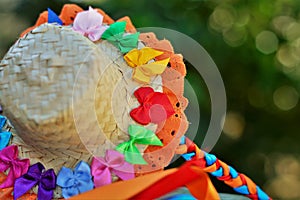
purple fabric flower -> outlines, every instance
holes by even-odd
[[[29,167],[28,172],[16,180],[14,186],[14,199],[16,199],[20,197],[36,185],[38,185],[39,186],[38,191],[38,199],[49,200],[53,199],[53,191],[56,187],[56,177],[55,173],[53,169],[50,169],[46,171],[44,167],[41,163],[37,163]]]

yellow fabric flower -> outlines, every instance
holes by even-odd
[[[169,63],[169,58],[163,60],[151,62],[148,61],[150,61],[156,57],[163,54],[163,52],[147,47],[145,47],[139,50],[137,49],[134,49],[127,53],[124,57],[125,60],[130,67],[134,68],[134,70],[132,78],[137,81],[143,83],[149,83],[151,79],[151,76],[159,75],[163,73],[166,68],[168,63]]]

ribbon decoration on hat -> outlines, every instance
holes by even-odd
[[[1,131],[4,127],[6,123],[7,119],[5,116],[1,115],[0,116],[0,129]]]
[[[77,5],[75,4],[65,4],[62,9],[60,14],[59,17],[62,21],[64,25],[69,25],[73,23],[78,13],[83,11],[83,9]]]
[[[13,186],[15,180],[27,172],[30,163],[29,159],[24,159],[20,160],[18,157],[18,148],[16,145],[12,145],[5,148],[1,151],[0,152],[0,172],[4,172],[9,169],[8,175],[6,180],[0,185],[0,188],[5,188]]]
[[[57,185],[59,185],[62,189],[62,195],[64,198],[68,198],[93,189],[94,185],[92,180],[91,171],[89,166],[86,162],[82,161],[80,161],[76,166],[73,172],[70,168],[62,167],[60,171],[57,176]]]
[[[38,185],[38,199],[49,200],[51,200],[53,196],[53,192],[56,186],[56,176],[54,170],[52,169],[45,171],[45,167],[40,163],[39,162],[29,167],[28,172],[20,177],[20,178],[16,179],[14,186],[14,199],[18,199],[20,197],[32,188],[37,185]]]
[[[10,140],[12,133],[7,131],[2,131],[7,120],[8,119],[4,116],[0,115],[0,150],[4,149],[8,144]]]
[[[119,48],[122,53],[126,53],[133,49],[137,47],[138,43],[138,41],[139,33],[127,34],[125,34],[126,22],[124,21],[121,21],[111,24],[109,27],[102,35],[102,39],[107,40],[114,45]]]
[[[49,8],[48,9],[48,23],[56,23],[60,25],[64,25],[63,24],[62,20],[58,17],[56,13]]]
[[[9,188],[0,189],[0,199],[3,200],[11,200],[15,199],[13,197],[13,192],[14,188],[13,187],[9,187]],[[17,199],[20,200],[37,200],[37,195],[31,192],[29,192],[23,195],[19,198]]]
[[[127,53],[124,57],[125,60],[130,67],[134,68],[134,70],[132,78],[137,81],[143,83],[149,83],[151,80],[151,76],[158,75],[162,74],[165,70],[170,59],[169,58],[162,60],[152,62],[148,62],[154,59],[156,57],[163,54],[165,52],[158,51],[154,49],[147,47],[145,47],[139,50],[137,49],[134,49]]]
[[[6,199],[4,200],[12,200],[13,198],[13,192],[14,188],[12,187],[7,187],[9,188],[0,189],[0,199],[2,200]],[[37,195],[31,192],[29,192],[23,195],[21,195],[23,196],[17,199],[19,200],[35,200],[37,199]],[[0,175],[1,176],[2,176],[6,178],[7,177],[3,174]],[[1,179],[0,177],[0,183],[1,181],[2,177]]]
[[[13,191],[13,187],[7,187],[9,188],[0,189],[0,199],[13,199],[13,193],[12,195]]]
[[[175,113],[174,109],[168,98],[166,94],[158,92],[156,92],[150,87],[141,87],[134,92],[134,96],[136,97],[140,104],[140,106],[136,108],[135,108],[130,112],[130,116],[137,122],[143,125],[147,125],[151,122],[156,123],[162,122]]]
[[[13,191],[13,187],[10,187],[6,188],[0,189],[0,199],[13,199],[12,193]],[[0,172],[0,183],[1,183],[6,180],[7,176],[2,172],[1,174]]]
[[[124,142],[120,144],[115,149],[125,155],[125,160],[130,163],[135,164],[147,164],[147,163],[144,159],[139,150],[135,145],[135,144],[154,145],[159,146],[163,146],[162,142],[160,140],[155,134],[155,133],[150,130],[149,130],[142,126],[134,125],[130,125],[128,129],[128,132],[130,137],[129,141]]]
[[[102,25],[103,20],[103,16],[94,9],[91,7],[89,7],[89,10],[78,13],[74,21],[73,26],[73,30],[83,35],[88,37],[91,41],[96,41],[100,39],[103,33],[108,27],[109,26]]]
[[[114,174],[123,180],[127,180],[132,179],[135,177],[134,172],[134,168],[132,164],[126,162],[124,158],[124,155],[120,153],[117,151],[111,150],[107,150],[104,158],[100,157],[94,157],[91,164],[91,169],[94,180],[95,187],[98,187],[112,183],[112,179],[111,177],[112,173]]]

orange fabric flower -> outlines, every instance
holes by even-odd
[[[13,187],[9,187],[9,188],[0,189],[0,199],[10,200],[14,200],[13,195]],[[37,195],[33,193],[28,192],[28,193],[25,194],[19,198],[17,199],[20,200],[35,200],[37,199]],[[7,176],[3,173],[0,173],[0,183],[3,183],[6,179]]]
[[[170,67],[166,68],[162,74],[163,88],[163,93],[167,95],[173,107],[175,113],[171,116],[163,123],[159,123],[156,134],[160,138],[164,145],[164,148],[150,146],[143,152],[149,154],[144,154],[145,160],[149,163],[155,163],[155,170],[163,169],[171,160],[180,141],[180,137],[185,133],[188,127],[188,122],[186,117],[184,111],[189,101],[183,96],[184,86],[184,77],[186,74],[186,70],[182,55],[178,54],[174,54],[173,48],[170,43],[166,40],[158,40],[154,33],[141,33],[140,38],[146,45],[148,47],[164,52],[163,54],[155,58],[155,60],[159,60],[168,57],[170,58]],[[152,171],[153,169],[152,165],[136,165],[135,168],[137,175],[141,175],[146,171]]]
[[[170,58],[174,53],[174,51],[172,46],[170,42],[170,41],[163,39],[164,40],[159,40],[157,39],[155,34],[150,32],[151,33],[141,33],[140,35],[140,39],[145,43],[147,47],[150,47],[159,51],[163,52],[163,54],[159,56],[156,57],[156,60],[163,60],[167,58]]]
[[[95,8],[95,10],[103,16],[103,23],[110,25],[110,24],[114,23],[114,20],[101,9],[99,8]]]
[[[83,9],[77,5],[75,4],[65,4],[62,9],[60,14],[59,17],[62,21],[64,25],[68,25],[72,24],[77,14],[78,13],[83,11]]]
[[[125,21],[126,23],[126,29],[125,27],[126,32],[131,33],[136,33],[136,29],[133,24],[129,17],[127,16],[125,16],[117,20],[118,22],[121,21]]]

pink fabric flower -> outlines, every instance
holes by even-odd
[[[105,156],[103,157],[94,157],[92,161],[91,168],[92,174],[94,178],[94,183],[95,187],[98,187],[106,185],[112,183],[112,173],[114,174],[123,180],[127,180],[132,179],[135,177],[134,172],[134,168],[132,164],[126,162],[124,158],[124,155],[120,153],[117,151],[111,150],[107,150]]]
[[[0,186],[0,188],[7,188],[13,186],[16,179],[26,173],[29,167],[30,163],[29,159],[19,159],[18,156],[18,148],[16,145],[12,145],[7,147],[0,151],[0,172],[4,172],[8,170],[9,170],[8,175],[6,179]]]
[[[103,25],[102,24],[103,20],[103,16],[91,7],[90,6],[88,11],[84,11],[77,14],[73,24],[73,30],[87,37],[92,41],[96,41],[100,39],[103,33],[108,27],[109,26]]]

